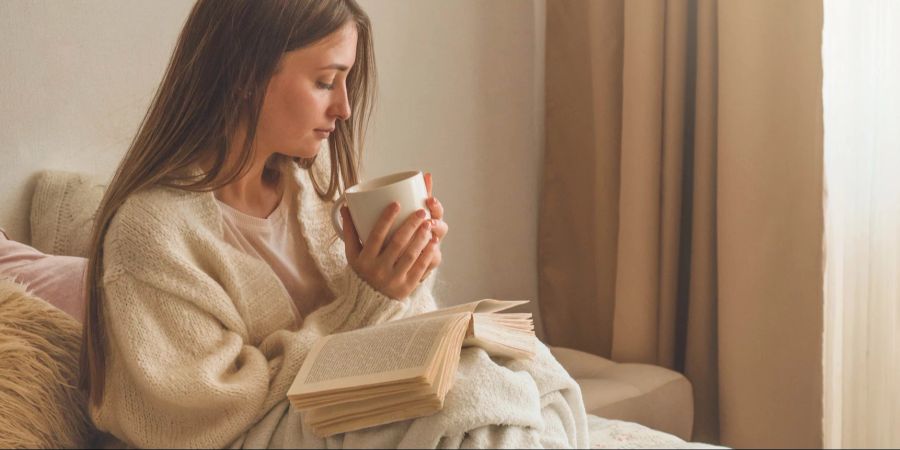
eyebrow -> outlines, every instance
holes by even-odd
[[[350,67],[344,65],[338,64],[331,64],[331,65],[324,67],[323,66],[320,70],[332,69],[336,69],[343,72],[348,70],[349,68]]]

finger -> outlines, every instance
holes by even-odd
[[[425,221],[416,229],[415,233],[402,251],[395,259],[395,263],[392,264],[394,276],[405,276],[406,273],[416,260],[421,252],[432,238],[430,222]]]
[[[428,278],[435,269],[440,265],[442,258],[442,254],[440,251],[440,246],[439,242],[436,244],[434,253],[426,271],[420,280],[421,282]]]
[[[440,201],[433,197],[431,197],[425,202],[428,207],[432,218],[440,220],[444,217],[444,209]]]
[[[430,172],[426,172],[424,177],[426,186],[427,192],[428,197],[432,197],[432,176]]]
[[[399,212],[400,207],[398,202],[393,202],[385,208],[366,240],[361,251],[360,256],[367,259],[375,259],[381,251],[386,236]]]
[[[423,279],[426,271],[429,267],[433,259],[438,248],[438,244],[433,237],[428,243],[420,255],[407,274],[409,280],[414,280],[418,281]]]
[[[424,210],[418,210],[410,215],[391,237],[389,242],[379,258],[382,264],[388,265],[390,267],[394,267],[398,259],[402,253],[410,244],[410,240],[414,238],[416,232],[425,222],[426,215]]]
[[[343,238],[345,246],[345,252],[349,263],[355,262],[358,258],[362,247],[359,241],[358,235],[356,231],[347,207],[343,206],[340,211],[341,212],[343,228]]]
[[[431,266],[429,266],[429,268],[420,280],[419,279],[420,283],[423,282],[431,275],[432,271]]]
[[[438,238],[438,242],[442,241],[449,231],[449,227],[447,223],[441,220],[431,219],[432,225],[432,233]]]
[[[441,263],[442,259],[442,253],[440,249],[440,242],[438,241],[434,243],[437,244],[435,247],[434,253],[431,260],[425,273],[420,281],[424,281]]]

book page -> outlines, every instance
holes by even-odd
[[[475,301],[443,308],[438,310],[402,319],[398,322],[424,319],[425,318],[442,316],[461,313],[493,313],[502,311],[524,304],[529,303],[529,300],[509,300],[483,299]]]
[[[421,367],[430,361],[432,355],[435,351],[445,324],[453,319],[451,315],[418,321],[406,321],[390,322],[376,326],[329,336],[320,341],[321,347],[317,352],[311,352],[298,375],[298,380],[307,385],[366,375],[371,375]]]
[[[534,339],[533,324],[530,313],[485,314],[477,313],[473,317],[468,335],[463,344],[464,347],[471,346],[477,346],[483,348],[490,354],[494,356],[500,356],[517,359],[530,359],[534,354]]]
[[[494,313],[502,311],[518,306],[529,303],[529,300],[506,300],[484,299],[476,302],[477,304],[474,313],[479,313],[483,314]]]

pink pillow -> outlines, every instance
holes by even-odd
[[[5,232],[0,228],[0,277],[8,277],[26,286],[30,292],[65,312],[80,322],[83,320],[85,305],[84,277],[87,262],[86,258],[45,254],[25,244],[9,239]]]

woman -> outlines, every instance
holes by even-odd
[[[330,232],[328,213],[335,194],[357,182],[359,149],[374,96],[375,65],[369,19],[353,0],[242,1],[198,0],[184,26],[163,81],[135,139],[113,178],[97,215],[88,268],[88,302],[84,331],[81,386],[90,392],[92,418],[98,427],[130,445],[142,447],[184,447],[267,446],[294,416],[288,413],[286,393],[313,342],[320,337],[434,309],[429,272],[441,264],[440,240],[448,233],[439,201],[429,199],[432,220],[424,220],[424,210],[403,219],[389,206],[367,242],[360,243],[345,209],[343,247]],[[403,220],[402,228],[385,243],[386,232],[394,220]],[[326,138],[329,152],[317,155]]]

